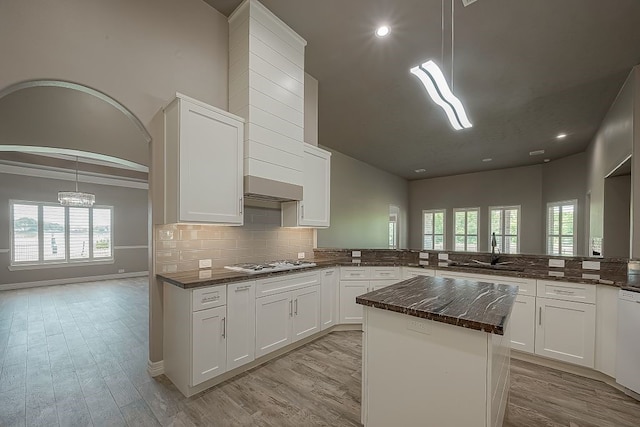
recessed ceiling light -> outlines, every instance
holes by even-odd
[[[494,159],[490,158],[486,158],[481,160],[483,161],[481,162],[490,162]]]
[[[387,36],[390,32],[390,28],[387,26],[381,26],[376,29],[375,34],[376,36],[381,38]]]
[[[544,154],[546,152],[543,150],[535,150],[535,151],[528,152],[530,156],[535,156]]]
[[[559,139],[563,139],[567,137],[567,134],[565,133],[561,133],[557,135],[556,138]]]
[[[545,164],[546,163],[550,162],[550,160],[551,159],[547,158],[545,159],[544,160]]]
[[[419,169],[415,169],[414,172],[418,173],[422,173],[426,172],[426,169],[421,168]]]

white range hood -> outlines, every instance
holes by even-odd
[[[256,0],[246,0],[229,16],[229,111],[245,119],[244,168],[244,190],[246,198],[274,201],[302,200],[303,192],[304,87],[304,50],[307,42]]]

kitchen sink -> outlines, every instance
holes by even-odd
[[[522,267],[506,264],[508,263],[500,263],[493,265],[488,263],[472,260],[474,262],[464,262],[448,261],[448,266],[455,267],[460,267],[480,269],[490,270],[509,271],[524,271],[524,267]]]

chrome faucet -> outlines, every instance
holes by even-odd
[[[492,233],[491,244],[491,249],[492,247],[491,254],[491,265],[496,265],[500,257],[499,254],[496,254],[496,250],[497,244],[495,232]]]

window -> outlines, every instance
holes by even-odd
[[[445,250],[445,210],[425,210],[423,213],[423,249],[428,250]]]
[[[507,207],[489,207],[490,216],[489,233],[489,248],[491,248],[491,234],[495,233],[496,237],[497,249],[500,253],[509,253],[507,254],[519,253],[519,234],[520,212],[520,206],[511,206]]]
[[[398,249],[398,226],[399,208],[396,206],[390,205],[389,210],[389,249]]]
[[[67,207],[49,203],[10,201],[11,213],[11,265],[52,264],[68,264],[80,261],[90,261],[111,260],[113,256],[113,208],[104,206],[91,208]]]
[[[465,208],[461,209],[454,209],[454,251],[467,251],[478,252],[478,232],[479,208]]]
[[[550,203],[547,204],[547,254],[552,255],[566,255],[571,256],[575,255],[576,249],[576,238],[577,208],[577,200],[566,201]]]

